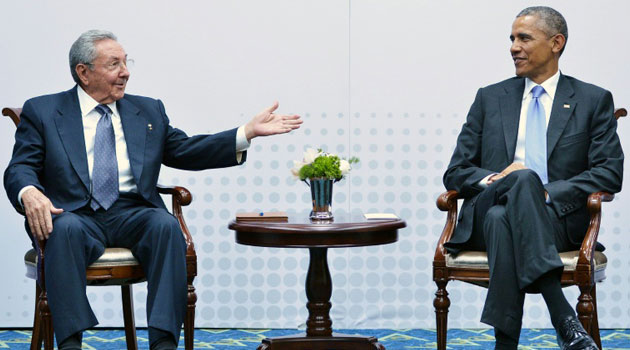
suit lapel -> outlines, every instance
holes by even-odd
[[[569,81],[562,75],[560,76],[554,99],[547,131],[547,160],[550,156],[565,128],[569,119],[576,107],[577,101],[573,99],[574,91]]]
[[[125,139],[127,146],[127,150],[131,168],[137,185],[140,180],[143,168],[145,145],[147,126],[146,118],[142,115],[140,110],[133,104],[124,98],[117,102],[117,108],[120,115]]]
[[[76,87],[68,91],[63,96],[64,100],[56,112],[58,112],[54,119],[60,138],[62,144],[73,168],[89,192],[90,184],[87,159],[82,117],[79,104]]]
[[[502,123],[506,146],[508,163],[513,163],[518,133],[521,106],[524,87],[524,79],[515,79],[506,86],[506,94],[500,97],[500,114]]]

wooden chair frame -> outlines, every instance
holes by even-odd
[[[134,350],[138,349],[135,327],[132,291],[132,284],[145,281],[145,275],[140,265],[136,263],[124,265],[108,265],[101,264],[89,266],[86,272],[88,285],[121,285],[123,312],[127,349]],[[190,204],[192,200],[192,195],[186,188],[177,186],[173,187],[157,186],[158,193],[172,196],[172,213],[177,219],[180,225],[187,245],[186,258],[187,280],[188,285],[187,306],[184,324],[184,331],[185,349],[192,350],[194,341],[194,331],[195,309],[197,298],[193,281],[197,274],[197,257],[192,237],[185,222],[181,208]],[[36,291],[35,312],[30,350],[41,349],[42,342],[45,350],[52,350],[54,346],[53,326],[45,288],[44,255],[46,240],[38,240],[38,246],[37,259],[42,263],[38,264],[39,269],[40,283],[36,283]],[[16,126],[20,123],[21,108],[3,108],[2,114],[12,119]]]
[[[605,270],[595,271],[594,254],[601,221],[601,202],[609,202],[614,199],[614,195],[606,192],[597,192],[590,195],[587,200],[587,207],[590,214],[590,222],[585,236],[579,251],[577,264],[575,270],[571,271],[564,270],[560,280],[563,286],[577,285],[580,291],[576,309],[581,323],[594,340],[600,349],[602,349],[598,323],[596,297],[596,283],[605,279]],[[437,286],[434,302],[436,317],[437,350],[446,350],[448,310],[450,306],[450,301],[446,287],[449,280],[457,280],[486,287],[489,282],[489,271],[485,269],[469,267],[453,267],[447,266],[447,252],[443,244],[449,241],[456,227],[459,195],[456,191],[451,190],[443,193],[437,198],[437,207],[442,211],[448,212],[445,226],[438,242],[433,261],[433,279]],[[615,119],[626,116],[627,112],[623,107],[615,111]]]

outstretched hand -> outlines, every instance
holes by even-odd
[[[62,213],[63,209],[55,208],[49,199],[41,192],[36,188],[32,188],[22,193],[22,202],[29,227],[31,232],[37,240],[43,240],[48,238],[53,229],[52,214],[58,215]]]
[[[274,112],[280,104],[276,101],[273,105],[265,109],[249,121],[245,126],[245,133],[248,141],[259,136],[267,136],[286,133],[299,128],[303,121],[298,115],[291,115],[275,114]]]

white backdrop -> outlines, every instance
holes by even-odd
[[[65,1],[3,1],[0,5],[3,20],[0,26],[0,106],[19,106],[29,97],[72,88],[67,59],[68,48],[80,33],[90,28],[112,29],[136,63],[126,92],[162,98],[173,124],[192,134],[218,131],[240,125],[277,99],[282,112],[301,113],[305,121],[302,129],[289,135],[254,140],[245,167],[192,173],[164,168],[159,182],[186,186],[195,194],[193,203],[185,212],[199,255],[197,327],[297,327],[306,321],[304,281],[308,259],[306,251],[255,248],[235,245],[232,232],[225,227],[237,211],[280,209],[306,216],[309,205],[307,188],[290,177],[291,160],[301,158],[304,147],[321,145],[342,155],[362,158],[349,179],[335,186],[334,204],[338,212],[394,211],[408,222],[398,243],[386,246],[329,251],[329,261],[334,282],[332,315],[335,327],[434,327],[433,298],[435,287],[431,279],[431,259],[446,216],[435,208],[435,199],[443,189],[441,178],[477,88],[513,76],[508,37],[514,16],[530,1],[384,1],[352,0],[126,1],[95,2]],[[617,106],[630,106],[627,15],[630,3],[624,0],[600,2],[583,1],[547,1],[567,17],[570,37],[560,65],[564,73],[612,90]],[[630,202],[624,192],[605,207],[600,239],[608,248],[608,279],[597,288],[601,327],[630,327],[630,295],[628,223],[624,213]],[[23,223],[4,197],[0,204],[2,226],[1,249],[0,327],[31,325],[35,282],[24,277],[23,255],[30,243],[23,230]],[[449,325],[453,327],[477,327],[486,290],[454,282],[449,284],[452,302]],[[102,326],[121,326],[120,292],[113,287],[88,288],[89,297]],[[524,327],[550,327],[544,302],[537,296],[527,297]],[[0,133],[4,150],[0,155],[3,170],[9,161],[15,127],[6,119]],[[134,288],[138,325],[145,325],[145,287]],[[630,121],[620,123],[619,132],[623,144],[628,144]],[[577,288],[564,289],[573,304],[577,300]]]

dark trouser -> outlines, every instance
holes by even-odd
[[[65,212],[53,218],[53,230],[46,244],[45,255],[45,266],[46,286],[57,343],[61,342],[69,336],[99,324],[89,304],[86,294],[86,268],[101,256],[105,248],[110,246],[129,248],[141,264],[148,281],[147,306],[146,304],[148,326],[170,332],[177,343],[185,312],[187,296],[187,284],[185,258],[186,245],[179,225],[175,217],[163,209],[150,207],[144,200],[134,195],[122,195],[107,212],[101,209],[95,212],[88,207],[72,212]]]
[[[512,173],[491,185],[480,193],[475,205],[474,227],[470,240],[463,245],[466,250],[487,250],[490,273],[490,282],[481,321],[497,328],[515,339],[519,337],[522,321],[524,297],[529,286],[545,273],[563,267],[558,252],[576,249],[568,240],[565,226],[551,206],[546,204],[543,185],[536,173],[530,170],[520,170]]]

